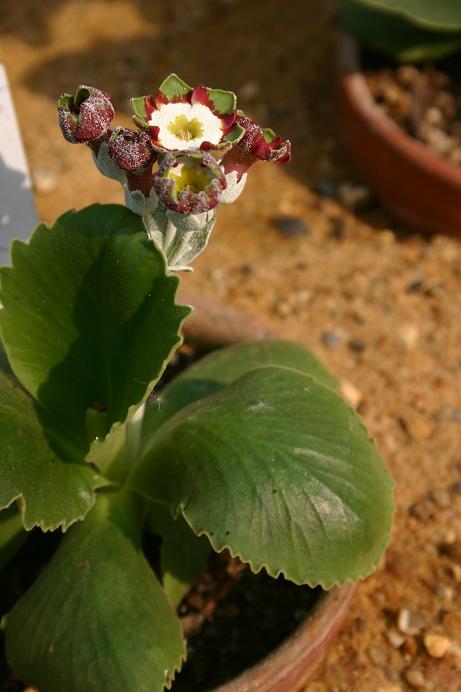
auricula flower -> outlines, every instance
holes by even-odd
[[[168,151],[186,151],[227,150],[244,135],[244,129],[237,123],[236,98],[232,92],[200,86],[193,89],[176,75],[172,74],[164,80],[155,96],[145,96],[132,99],[135,123],[149,132],[153,146],[161,152]]]
[[[108,141],[108,152],[112,160],[119,168],[125,172],[129,189],[136,190],[140,190],[147,196],[152,186],[152,167],[157,157],[157,155],[152,146],[148,134],[143,131],[134,131],[128,128],[121,127],[117,127],[112,133]]]
[[[97,142],[108,133],[110,125],[114,117],[115,113],[113,106],[107,93],[90,86],[81,85],[77,89],[74,96],[67,94],[62,94],[58,100],[58,116],[61,129],[66,140],[72,143],[86,143],[90,145]]]
[[[185,214],[199,214],[210,210],[218,205],[220,193],[226,188],[226,180],[222,169],[213,157],[206,153],[194,152],[185,152],[179,155],[168,153],[163,156],[157,172],[153,176],[154,188],[159,198],[168,209]]]
[[[259,160],[272,162],[281,165],[288,163],[291,158],[291,144],[289,140],[284,141],[270,129],[263,129],[257,122],[246,117],[240,110],[237,117],[237,124],[244,128],[244,136],[225,155],[221,162],[226,174],[237,173],[237,180],[241,179],[251,166]]]

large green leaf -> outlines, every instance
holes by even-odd
[[[0,511],[0,570],[9,562],[23,543],[27,535],[23,527],[20,515],[16,506],[12,505],[7,509]]]
[[[150,530],[163,538],[160,552],[163,589],[171,604],[176,607],[190,588],[206,565],[211,549],[210,543],[205,536],[200,537],[196,536],[181,515],[174,519],[169,508],[165,505],[157,503],[150,503],[149,512],[149,526]]]
[[[361,5],[397,15],[405,19],[409,22],[420,26],[426,28],[438,31],[457,31],[461,30],[461,4],[459,0],[357,0]]]
[[[64,531],[73,522],[84,517],[94,502],[94,489],[104,484],[103,479],[98,476],[90,465],[63,462],[52,449],[37,415],[36,406],[32,399],[2,374],[0,375],[0,510],[8,507],[13,501],[18,500],[25,528],[30,529],[37,525],[44,530],[53,530],[61,526]]]
[[[392,482],[374,446],[356,413],[333,391],[310,377],[291,369],[270,366],[255,369],[216,394],[187,406],[159,429],[131,478],[131,485],[145,496],[170,503],[173,512],[181,512],[197,535],[206,534],[216,551],[227,547],[258,571],[264,566],[272,577],[282,573],[291,581],[329,588],[335,583],[364,576],[374,568],[388,540],[392,515]]]
[[[343,28],[352,35],[364,45],[377,51],[388,55],[401,62],[415,62],[442,58],[457,50],[461,45],[461,26],[453,26],[453,31],[438,29],[436,25],[431,26],[422,22],[409,21],[408,17],[401,14],[386,11],[370,2],[362,0],[343,0],[341,11]]]
[[[21,679],[45,692],[161,692],[180,666],[185,652],[179,623],[167,601],[155,576],[142,555],[139,537],[143,508],[138,499],[129,496],[101,493],[94,508],[85,521],[71,529],[49,564],[30,589],[6,617],[6,651],[8,660]]]
[[[51,228],[39,225],[28,245],[16,240],[12,247],[13,267],[1,269],[1,300],[4,307],[0,314],[0,326],[9,361],[17,377],[85,452],[94,436],[103,436],[114,422],[125,420],[130,406],[139,404],[147,395],[162,372],[166,362],[180,342],[179,329],[189,309],[174,304],[178,278],[167,275],[164,258],[147,238],[141,219],[124,207],[115,205],[94,205],[81,211],[65,213]]]
[[[339,382],[306,347],[296,342],[278,339],[272,339],[238,344],[212,352],[184,371],[158,396],[154,395],[148,403],[144,417],[142,435],[144,444],[148,444],[153,432],[177,411],[196,400],[217,392],[224,386],[233,382],[244,373],[256,367],[267,365],[277,365],[296,369],[315,378],[318,382],[335,389],[339,387]]]

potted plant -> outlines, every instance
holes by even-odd
[[[365,576],[374,569],[387,543],[392,519],[392,480],[358,416],[338,394],[336,381],[303,345],[281,340],[249,342],[218,350],[184,370],[160,391],[158,383],[180,342],[182,325],[192,308],[176,303],[177,271],[186,270],[208,242],[218,203],[234,201],[243,189],[249,167],[258,160],[287,163],[291,146],[238,111],[232,92],[191,86],[171,74],[154,95],[133,99],[134,119],[140,129],[111,128],[114,110],[108,94],[86,85],[58,99],[59,121],[66,140],[89,145],[100,171],[123,184],[127,206],[97,205],[62,215],[51,228],[39,225],[29,243],[13,242],[12,267],[2,268],[0,326],[5,355],[0,376],[0,519],[0,540],[7,561],[31,528],[66,533],[44,570],[3,619],[8,661],[21,679],[45,692],[119,690],[158,691],[171,686],[187,652],[174,609],[207,562],[210,551],[238,557],[254,571],[327,590]],[[274,660],[279,669],[282,657],[292,668],[270,681],[262,665],[223,690],[292,690],[301,683],[340,624],[352,590],[335,590]],[[157,574],[146,561],[141,541],[145,528],[161,540]],[[302,632],[310,627],[308,652],[303,651]]]
[[[460,111],[456,93],[457,55],[449,61],[433,63],[454,53],[458,53],[461,46],[461,4],[454,2],[433,2],[429,0],[343,0],[341,4],[341,20],[346,33],[341,42],[340,57],[340,97],[341,123],[345,141],[360,172],[373,186],[384,205],[411,227],[420,230],[459,234],[461,230],[461,212],[459,201],[461,190],[461,147],[459,117]]]

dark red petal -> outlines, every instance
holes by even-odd
[[[150,126],[148,129],[149,134],[151,139],[152,144],[158,144],[158,140],[159,130],[160,130],[159,126]]]
[[[153,99],[154,104],[155,102],[155,108],[157,109],[161,107],[163,105],[170,103],[170,100],[166,97],[165,93],[164,95],[159,89]]]
[[[146,118],[149,119],[151,115],[157,108],[154,98],[150,95],[149,95],[145,97],[144,109],[145,107]]]
[[[232,129],[236,121],[237,115],[236,110],[231,113],[226,115],[221,115],[219,116],[222,122],[223,135],[226,136]]]
[[[213,103],[209,97],[207,89],[205,86],[198,86],[192,91],[191,98],[191,104],[200,104],[204,105],[209,108],[213,112],[215,112],[215,108]]]

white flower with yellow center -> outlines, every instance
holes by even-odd
[[[208,107],[202,104],[174,103],[169,103],[163,105],[152,113],[148,123],[149,127],[158,128],[157,140],[160,145],[168,150],[186,150],[193,151],[198,150],[205,141],[216,147],[223,137],[222,120],[218,116],[214,115]]]

